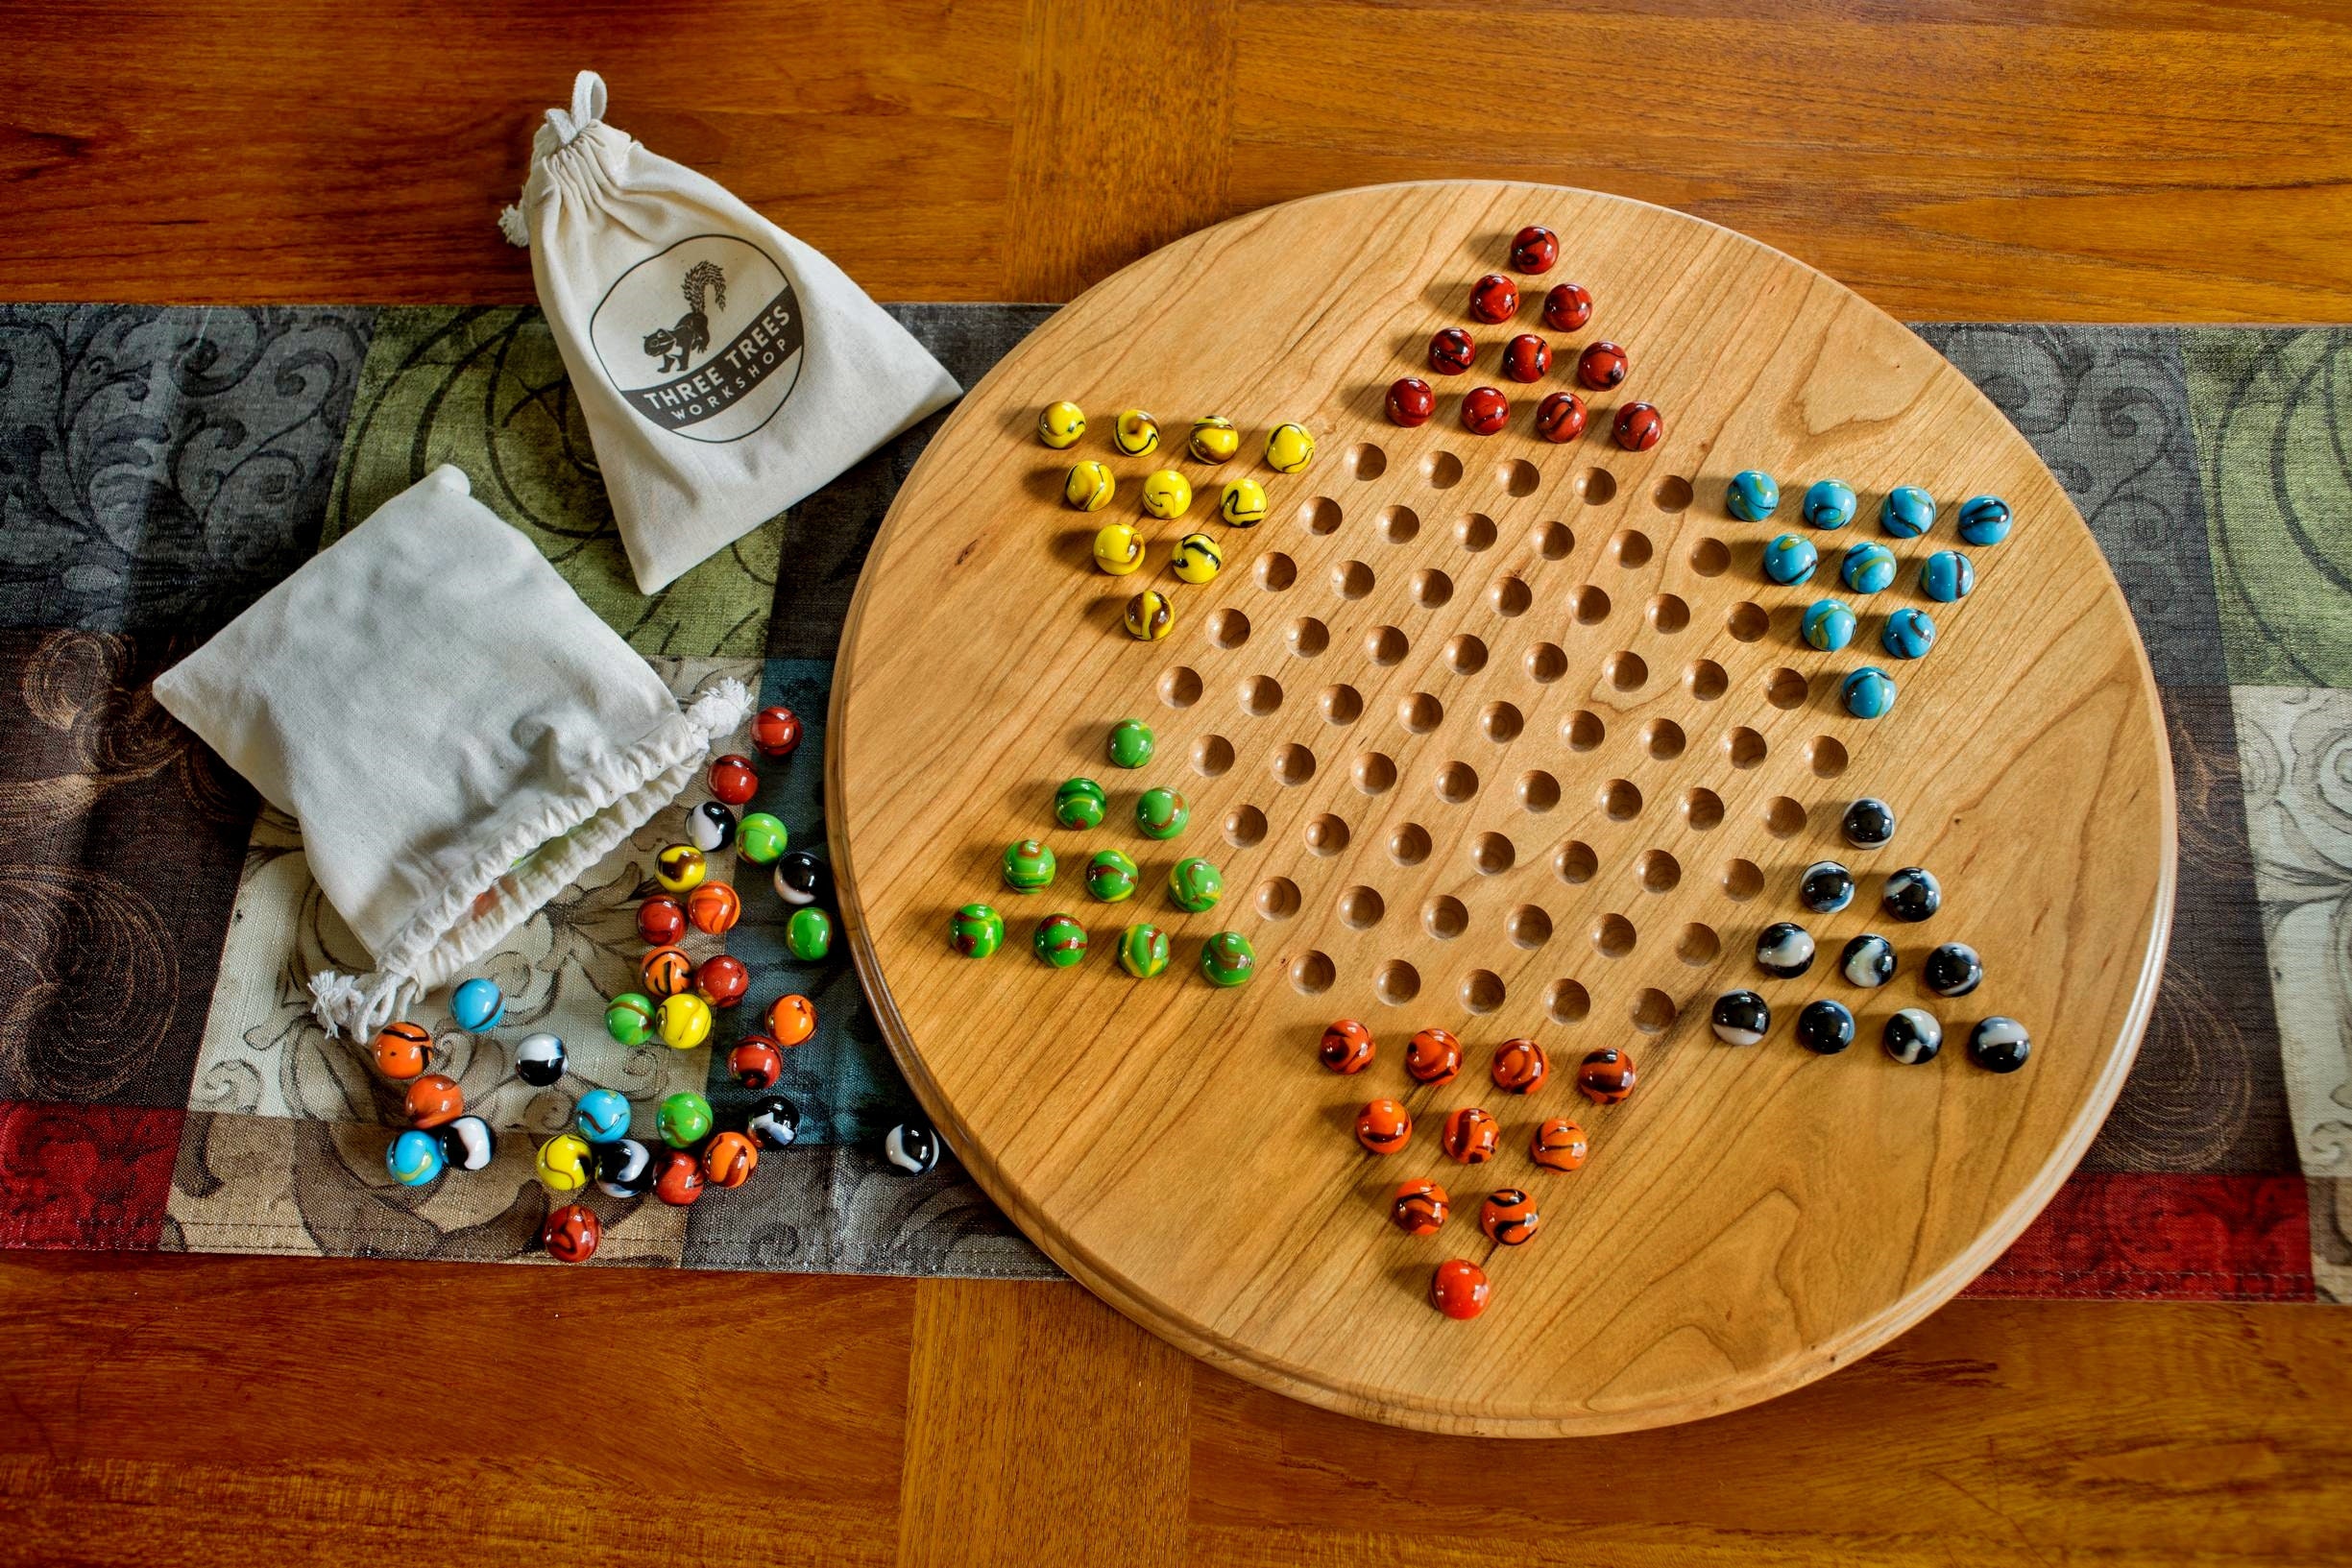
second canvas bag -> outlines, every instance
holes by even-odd
[[[604,121],[605,84],[594,72],[579,73],[570,109],[549,109],[535,135],[531,168],[521,201],[500,217],[508,239],[530,248],[537,291],[575,389],[638,585],[650,594],[799,500],[961,392],[925,349],[825,256],[775,227],[713,181],[653,153]]]

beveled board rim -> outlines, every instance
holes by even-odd
[[[1782,1393],[1879,1346],[1948,1300],[2014,1242],[2080,1160],[2122,1087],[2152,1008],[2170,939],[2177,867],[2177,804],[2153,672],[2128,615],[2124,617],[2148,730],[2162,834],[2151,905],[2142,928],[2145,946],[2118,1033],[2045,1163],[1970,1245],[1882,1310],[1856,1319],[1779,1360],[1697,1392],[1635,1408],[1532,1414],[1441,1408],[1327,1379],[1205,1330],[1134,1289],[1120,1272],[1050,1221],[1018,1181],[976,1140],[928,1069],[886,980],[858,894],[858,867],[848,832],[844,769],[856,651],[876,589],[877,573],[862,573],[844,622],[831,702],[825,778],[832,800],[828,831],[847,945],[888,1046],[922,1103],[983,1190],[1061,1266],[1117,1309],[1173,1343],[1249,1381],[1334,1411],[1423,1430],[1493,1435],[1553,1436],[1602,1433],[1668,1424],[1727,1411]],[[1360,201],[1382,192],[1462,189],[1595,201],[1661,213],[1768,253],[1890,321],[1842,285],[1757,241],[1685,214],[1600,193],[1512,181],[1403,181],[1332,192],[1249,213],[1188,236],[1161,253],[1208,244],[1220,233],[1270,222],[1273,214]],[[963,420],[990,417],[999,381],[1017,373],[1022,354],[1018,347],[973,388],[939,438]],[[875,542],[868,565],[884,558],[898,530],[913,526],[896,502]],[[901,492],[902,500],[946,443],[936,438]],[[1064,308],[1073,313],[1098,293],[1118,287],[1124,273],[1105,279]],[[2122,602],[2111,569],[2098,557],[2107,591]],[[1973,397],[1998,421],[2000,414],[1972,386]],[[1893,323],[1928,354],[1933,350]]]

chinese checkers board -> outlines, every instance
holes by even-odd
[[[1952,1295],[2018,1236],[2084,1151],[2130,1067],[2164,956],[2175,870],[2174,798],[2153,676],[2116,582],[2062,488],[1989,400],[1917,336],[1833,280],[1740,235],[1661,208],[1551,185],[1433,181],[1334,193],[1249,214],[1171,245],[1095,287],[1019,346],[964,399],[900,492],[866,567],[841,645],[828,754],[832,846],[852,953],[890,1044],[928,1111],[982,1185],[1056,1262],[1130,1317],[1232,1373],[1330,1409],[1427,1430],[1550,1436],[1679,1422],[1771,1397],[1867,1353]],[[1475,321],[1468,302],[1527,224],[1556,232],[1560,257],[1503,323]],[[1432,1271],[1455,1258],[1486,1271],[1489,1304],[1467,1322],[1432,1310]],[[1988,1073],[1963,1048],[1976,1022],[1998,1014],[2031,1033],[2024,1068]],[[1854,1013],[1854,1048],[1820,1055],[1793,1038],[1799,1009],[1826,998]],[[1433,1236],[1391,1223],[1392,1194],[1418,1177],[1445,1187],[1453,1212]],[[1461,1038],[1460,1076],[1432,1086],[1406,1074],[1406,1040],[1431,1027]],[[1923,982],[1928,951],[1957,941],[1982,956],[1982,985],[1948,1000]],[[1480,1233],[1481,1200],[1501,1188],[1522,1191],[1541,1226],[1514,1247]],[[1466,1166],[1441,1146],[1448,1115],[1468,1106],[1500,1122],[1497,1154]],[[1758,968],[1758,936],[1784,920],[1806,927],[1819,957],[1795,978]],[[1773,1012],[1759,1044],[1727,1045],[1709,1025],[1717,998],[1743,989]],[[1912,925],[1881,905],[1891,873],[1917,865],[1941,883],[1941,910]],[[1607,1104],[1578,1092],[1579,1063],[1612,1048],[1638,1069],[1633,1094]],[[1371,1099],[1398,1100],[1415,1127],[1401,1151],[1375,1157],[1353,1135]],[[1003,950],[976,960],[950,944],[955,911],[979,901],[1004,914]],[[1937,1018],[1947,1049],[1906,1065],[1879,1044],[1900,1010]],[[1799,905],[1801,874],[1825,858],[1851,867],[1857,896],[1835,914]],[[1318,1060],[1325,1026],[1346,1017],[1375,1037],[1373,1063],[1344,1076]],[[1229,930],[1255,950],[1254,978],[1227,988],[1203,978],[1202,943]],[[1122,929],[1143,921],[1169,933],[1174,963],[1143,979],[1118,962]],[[1538,1041],[1552,1072],[1526,1096],[1489,1076],[1496,1046]],[[1923,537],[1895,537],[1878,513],[1897,486],[1925,489],[1941,514]],[[1875,541],[1897,558],[1892,586],[1865,594],[1839,581],[1844,550]],[[1057,913],[1086,929],[1087,957],[1059,969],[1032,954],[1031,933]],[[1983,548],[1954,536],[1964,498],[2002,496],[2015,526]],[[1784,499],[1765,521],[1734,518],[1726,487],[1748,470],[1776,475]],[[1192,856],[1224,874],[1213,910],[1178,909],[1164,883]],[[1581,1170],[1539,1168],[1529,1139],[1558,1117],[1587,1135]],[[1040,892],[1004,885],[1006,845],[1035,837],[1060,867]],[[1860,499],[1844,529],[1808,528],[1799,499],[1832,476]],[[1538,400],[1565,389],[1589,405],[1584,433],[1557,444],[1536,430]],[[1895,950],[1891,983],[1853,985],[1838,955],[1872,931]],[[1840,822],[1860,797],[1885,801],[1898,827],[1883,848],[1853,848]],[[1140,892],[1100,903],[1083,873],[1105,848],[1137,861]],[[1826,596],[1858,616],[1851,646],[1821,652],[1799,623]],[[1057,823],[1056,787],[1082,775],[1109,796],[1100,827]],[[1132,576],[1097,569],[1096,531],[1130,523],[1148,551]],[[1766,547],[1792,532],[1819,547],[1810,582],[1772,582]],[[1922,567],[1957,547],[1975,570],[1966,597],[1931,603]],[[1197,496],[1181,519],[1146,516],[1143,480],[1173,467]],[[1937,636],[1923,658],[1880,646],[1897,610],[1931,610]],[[1316,456],[1297,473],[1268,466],[1266,434],[1287,421],[1312,432]],[[1865,664],[1893,677],[1891,710],[1855,718],[1840,689]],[[1540,319],[1545,290],[1566,280],[1590,292],[1590,321],[1562,332]],[[1434,417],[1406,428],[1385,411],[1389,387],[1409,374],[1433,385]],[[1190,823],[1170,840],[1138,831],[1140,795],[1180,792]],[[1064,503],[1074,462],[1105,463],[1117,489],[1101,512]],[[1040,443],[1038,411],[1060,399],[1085,410],[1087,432],[1064,451]],[[1184,437],[1207,414],[1239,427],[1236,457],[1198,462]],[[1542,336],[1552,362],[1533,385],[1502,374],[1507,337]],[[1175,543],[1200,531],[1224,556],[1213,582],[1178,580]],[[1629,371],[1612,390],[1577,385],[1582,350],[1619,345]],[[1231,527],[1217,499],[1236,477],[1264,484],[1266,520]],[[1110,439],[1123,409],[1157,416],[1159,450],[1128,457]],[[1130,637],[1122,613],[1147,588],[1174,613],[1163,639]],[[1155,732],[1148,763],[1114,766],[1107,736],[1130,717]],[[1467,374],[1434,374],[1428,345],[1446,326],[1476,342]],[[1634,451],[1612,433],[1634,400],[1657,409],[1663,436]],[[1464,394],[1484,385],[1506,395],[1499,432],[1465,428]]]

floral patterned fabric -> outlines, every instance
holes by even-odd
[[[679,692],[729,672],[801,714],[809,732],[794,760],[765,767],[758,806],[821,845],[823,728],[834,648],[867,544],[936,422],[918,428],[656,596],[636,594],[552,339],[535,310],[500,308],[233,309],[0,306],[0,1245],[533,1261],[546,1200],[531,1174],[532,1141],[568,1123],[576,1094],[603,1085],[629,1097],[643,1133],[661,1096],[693,1087],[726,1112],[748,1098],[723,1071],[724,1048],[756,1020],[725,1014],[711,1049],[620,1048],[600,1027],[606,993],[639,953],[633,908],[698,786],[558,898],[480,965],[512,999],[502,1038],[547,1027],[571,1046],[570,1073],[549,1090],[515,1078],[509,1055],[426,1016],[468,1098],[499,1131],[492,1168],[412,1191],[390,1183],[381,1157],[400,1105],[349,1042],[329,1042],[307,1015],[307,975],[366,962],[309,876],[298,832],[153,704],[148,681],[307,557],[438,464],[453,461]],[[2172,955],[2141,1059],[2083,1168],[1976,1294],[2352,1300],[2352,331],[2113,328],[1967,324],[1922,327],[2033,441],[2083,510],[2125,589],[2163,688],[2180,801],[2181,874]],[[751,1184],[683,1210],[593,1197],[608,1227],[597,1265],[1036,1276],[1054,1272],[954,1165],[908,1181],[880,1161],[881,1133],[914,1108],[843,957],[804,965],[785,951],[775,900],[755,897],[723,945],[752,970],[754,999],[804,991],[822,1020],[779,1086],[803,1111],[802,1143],[764,1159]],[[893,312],[967,386],[1048,313],[1041,306],[908,306]]]

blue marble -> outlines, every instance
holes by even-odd
[[[1930,600],[1940,603],[1955,602],[1969,594],[1975,587],[1975,570],[1969,559],[1958,551],[1934,551],[1922,565],[1919,576],[1920,591]]]
[[[1820,1000],[1807,1004],[1798,1015],[1795,1031],[1799,1043],[1819,1054],[1837,1054],[1851,1046],[1855,1036],[1855,1023],[1853,1013],[1842,1003],[1830,1000]]]
[[[1946,943],[1932,950],[1924,962],[1923,979],[1928,988],[1939,997],[1957,998],[1971,994],[1981,982],[1983,972],[1980,956],[1973,947],[1962,943]]]
[[[452,1020],[458,1027],[469,1033],[479,1034],[497,1026],[504,1018],[505,1001],[498,986],[488,978],[476,977],[466,980],[455,989],[450,1003]]]
[[[626,1097],[612,1089],[596,1088],[582,1094],[575,1106],[574,1126],[580,1136],[593,1145],[616,1142],[625,1138],[630,1125],[631,1108]]]
[[[2011,509],[2001,497],[1980,495],[1964,502],[1957,515],[1957,529],[1962,540],[1971,544],[1987,546],[2000,543],[2009,533],[2012,522]]]
[[[1897,919],[1913,923],[1925,921],[1936,914],[1941,907],[1941,892],[1939,880],[1924,867],[1913,866],[1901,869],[1889,875],[1884,885],[1882,900],[1886,911]]]
[[[1856,718],[1875,719],[1884,716],[1893,707],[1896,696],[1896,685],[1890,675],[1875,666],[1863,666],[1845,677],[1840,688],[1841,701],[1848,712]]]
[[[2012,1073],[2025,1065],[2030,1052],[2030,1040],[2025,1026],[2014,1019],[1995,1015],[1980,1022],[1972,1029],[1967,1044],[1968,1056],[1979,1067],[1997,1073]]]
[[[1806,909],[1816,913],[1836,913],[1851,905],[1855,892],[1855,881],[1847,867],[1835,860],[1821,860],[1808,865],[1801,875],[1799,901]]]
[[[1802,927],[1790,922],[1777,922],[1765,928],[1759,934],[1756,951],[1756,965],[1767,974],[1780,978],[1797,978],[1810,968],[1816,953],[1815,939]]]
[[[1821,599],[1808,607],[1801,620],[1801,636],[1809,646],[1823,651],[1839,652],[1852,642],[1856,627],[1856,618],[1852,611],[1840,602],[1832,599]]]
[[[412,1187],[427,1184],[442,1174],[445,1168],[445,1157],[439,1141],[428,1131],[409,1130],[400,1134],[387,1148],[386,1163],[388,1173],[400,1184]]]
[[[1806,490],[1803,502],[1804,520],[1813,527],[1829,530],[1842,528],[1851,522],[1856,514],[1858,503],[1855,491],[1842,480],[1832,478],[1817,481]]]
[[[1943,1033],[1941,1025],[1932,1014],[1917,1008],[1904,1008],[1891,1016],[1884,1026],[1882,1040],[1885,1050],[1895,1061],[1907,1065],[1917,1065],[1932,1060],[1940,1050]]]
[[[1937,511],[1933,497],[1926,490],[1913,486],[1899,486],[1888,493],[1882,503],[1879,514],[1880,525],[1888,535],[1902,539],[1917,538],[1928,532],[1935,521]]]
[[[1892,808],[1883,800],[1873,797],[1859,797],[1851,803],[1842,820],[1842,832],[1847,843],[1858,849],[1878,849],[1890,842],[1896,830],[1897,820]]]
[[[1801,585],[1811,578],[1818,563],[1818,552],[1808,541],[1796,534],[1782,534],[1766,544],[1762,561],[1764,574],[1773,582],[1786,586]]]
[[[1839,967],[1848,982],[1859,987],[1872,988],[1882,986],[1893,978],[1897,971],[1897,956],[1892,944],[1881,934],[1867,932],[1852,938],[1841,952]]]
[[[1726,992],[1717,998],[1710,1012],[1710,1025],[1717,1038],[1727,1044],[1737,1046],[1756,1046],[1768,1034],[1771,1025],[1770,1009],[1764,999],[1753,990]]]
[[[1936,635],[1936,628],[1932,619],[1926,611],[1907,607],[1896,611],[1887,619],[1882,630],[1881,641],[1886,653],[1898,658],[1916,659],[1923,657],[1932,647]]]
[[[1897,571],[1897,560],[1888,547],[1874,540],[1848,546],[1843,555],[1840,567],[1841,580],[1850,591],[1862,593],[1877,592],[1892,585]]]
[[[1770,474],[1751,469],[1735,474],[1727,487],[1726,509],[1735,518],[1745,521],[1759,522],[1768,519],[1777,509],[1781,497],[1777,481]]]

